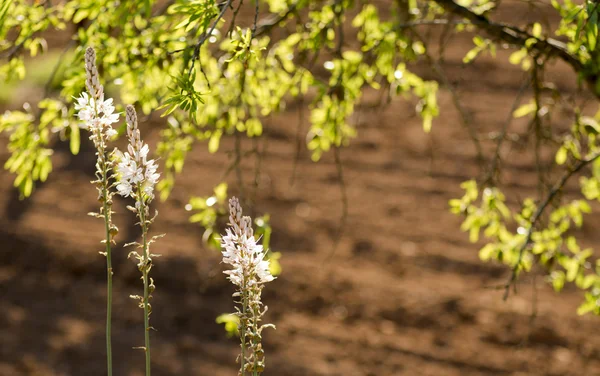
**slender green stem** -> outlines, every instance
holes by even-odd
[[[106,249],[107,271],[107,304],[106,327],[106,340],[107,362],[107,370],[108,376],[112,376],[112,357],[111,334],[112,306],[112,277],[113,273],[112,269],[111,252],[110,240],[109,215],[110,208],[105,201],[103,207],[105,220],[106,240]]]
[[[141,203],[139,211],[142,230],[143,244],[143,262],[144,264],[142,274],[143,272],[144,294],[143,300],[144,310],[145,347],[146,376],[151,376],[150,338],[149,313],[149,275],[148,267],[149,261],[147,237],[147,225],[145,215],[145,206],[143,200],[143,196],[140,188],[138,191],[138,199]]]
[[[242,376],[246,375],[245,374],[246,340],[246,323],[247,301],[247,295],[246,290],[244,287],[242,290],[242,317],[240,321],[241,325],[241,331],[240,329],[241,337],[241,365],[240,372]]]
[[[253,376],[257,376],[259,375],[258,370],[258,359],[256,351],[257,349],[258,341],[258,337],[256,334],[258,331],[258,324],[257,320],[258,316],[257,308],[254,303],[250,308],[251,308],[252,314],[252,325],[254,334],[253,339],[254,354],[253,359]]]
[[[106,325],[106,345],[107,367],[107,372],[108,376],[112,376],[112,341],[111,337],[112,309],[112,279],[113,273],[111,255],[111,235],[110,231],[111,215],[111,207],[108,202],[109,198],[108,189],[109,183],[108,173],[109,175],[108,167],[106,161],[106,157],[103,147],[99,152],[99,156],[102,160],[102,185],[103,211],[105,226],[105,239],[107,268],[107,292]]]

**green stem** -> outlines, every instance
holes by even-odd
[[[258,313],[255,307],[250,307],[252,311],[252,321],[254,334],[253,341],[254,352],[253,361],[254,362],[253,367],[253,376],[258,376],[259,374],[257,370],[258,366],[257,362],[258,362],[257,354],[256,352],[258,344],[258,337],[256,334],[258,331],[258,321],[257,323]]]
[[[105,201],[103,208],[105,213],[106,245],[107,273],[107,305],[106,328],[106,340],[107,362],[107,366],[108,376],[112,376],[112,357],[111,334],[112,301],[112,277],[113,273],[112,269],[111,252],[110,240],[109,217],[108,211],[111,210]]]
[[[142,230],[143,244],[143,264],[144,262],[143,271],[144,295],[143,299],[144,311],[145,344],[145,350],[146,376],[150,376],[151,374],[150,340],[149,311],[149,286],[148,265],[149,261],[147,237],[147,225],[145,215],[145,208],[141,188],[138,191],[138,199],[141,203],[139,213]]]
[[[247,300],[247,295],[246,290],[244,287],[242,290],[242,317],[240,322],[241,324],[241,375],[244,376],[245,374],[246,340],[246,322]]]
[[[104,150],[100,150],[101,154],[103,171],[102,172],[102,182],[103,210],[105,226],[105,234],[107,269],[107,292],[106,337],[107,370],[108,376],[112,376],[112,356],[111,333],[112,311],[112,279],[113,273],[111,255],[111,236],[110,232],[111,214],[111,207],[108,203],[108,168],[105,157]]]

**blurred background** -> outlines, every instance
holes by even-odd
[[[504,301],[502,287],[511,274],[506,266],[479,261],[478,251],[482,244],[472,244],[460,229],[461,219],[448,211],[448,200],[462,195],[460,183],[479,175],[476,153],[446,86],[439,89],[440,114],[430,134],[423,133],[422,120],[414,115],[415,100],[396,98],[386,108],[378,105],[379,93],[367,90],[352,120],[360,136],[341,151],[348,215],[343,216],[342,190],[333,153],[326,153],[318,164],[311,161],[309,152],[302,147],[296,168],[296,122],[306,129],[310,123],[298,110],[305,105],[291,99],[285,112],[265,120],[266,147],[259,175],[255,177],[252,160],[242,162],[242,190],[231,173],[225,180],[230,183],[229,195],[240,195],[253,215],[270,213],[272,232],[270,247],[281,254],[282,274],[264,289],[263,300],[269,309],[265,319],[278,327],[264,332],[267,368],[265,375],[299,376],[304,375],[600,375],[600,340],[596,316],[576,316],[583,293],[569,285],[558,295],[536,271],[520,278],[517,292]],[[90,184],[95,161],[92,142],[82,138],[81,153],[73,157],[66,142],[56,141],[52,175],[28,199],[20,200],[11,173],[0,169],[0,376],[104,375],[105,262],[101,252],[102,222],[86,215],[97,208],[95,188]],[[219,252],[205,246],[202,228],[191,222],[185,207],[191,195],[209,195],[225,174],[234,140],[224,139],[221,153],[210,154],[203,143],[196,143],[169,199],[156,204],[159,215],[152,230],[154,234],[166,233],[152,251],[163,256],[155,260],[152,275],[156,284],[152,317],[153,375],[235,375],[239,345],[214,318],[233,309],[233,286],[225,278]],[[496,60],[485,55],[469,66],[462,63],[463,55],[472,48],[472,35],[456,34],[447,48],[444,70],[480,133],[492,132],[503,125],[522,86],[522,70],[507,61],[509,53],[500,51]],[[143,375],[143,353],[131,348],[143,344],[142,313],[128,296],[142,291],[139,272],[121,245],[139,236],[131,214],[119,199],[114,209],[126,219],[119,219],[119,245],[113,249],[114,269],[113,353],[116,375]],[[20,85],[0,85],[0,110],[20,108],[24,102],[40,99],[57,54],[48,54],[28,63],[31,74]],[[531,152],[515,147],[503,164],[503,180],[510,203],[535,193],[537,182]],[[574,72],[558,62],[547,71],[563,92],[578,92]],[[142,119],[140,127],[152,149],[156,146],[163,119],[155,115]],[[581,243],[598,245],[598,214],[591,214],[581,232]],[[508,3],[497,16],[512,21],[517,13],[526,22],[531,10],[521,3]],[[67,42],[70,35],[46,35],[54,52]],[[413,70],[425,79],[439,79],[428,66],[413,66]],[[0,163],[8,160],[7,137],[0,137]],[[514,121],[514,129],[525,129],[525,122]],[[243,140],[242,148],[252,148],[252,140]],[[575,182],[566,194],[577,194]],[[568,121],[558,126],[568,130]]]

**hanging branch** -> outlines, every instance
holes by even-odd
[[[529,80],[527,80],[527,73],[524,73],[524,78],[520,88],[510,110],[509,110],[507,118],[503,125],[502,129],[498,137],[495,151],[489,171],[484,181],[486,183],[493,183],[495,179],[498,172],[498,165],[500,162],[500,154],[503,143],[506,138],[506,134],[508,130],[509,125],[511,124],[514,117],[513,113],[518,107],[521,98],[524,93],[527,86],[528,86]]]
[[[531,223],[526,235],[525,240],[519,250],[517,261],[513,267],[509,280],[504,287],[505,291],[502,299],[506,300],[510,293],[510,287],[515,284],[517,277],[525,251],[531,242],[531,238],[535,227],[547,207],[552,201],[556,194],[561,191],[564,186],[571,177],[582,169],[587,165],[600,157],[600,153],[596,153],[589,157],[581,160],[572,168],[565,172],[559,181],[554,185],[540,205],[532,218]]]
[[[584,64],[576,57],[571,54],[564,43],[552,38],[540,39],[535,37],[527,32],[516,27],[494,22],[482,15],[477,14],[467,8],[462,6],[451,0],[435,0],[440,6],[444,8],[447,12],[455,14],[470,21],[474,25],[488,33],[490,35],[510,44],[526,47],[530,51],[534,52],[536,55],[550,57],[556,56],[572,67],[575,72],[580,73],[584,73]],[[598,77],[594,75],[584,75],[585,79],[592,88],[595,87]],[[591,91],[598,97],[600,97],[600,93],[593,90]],[[528,42],[532,40],[536,41],[532,43]]]

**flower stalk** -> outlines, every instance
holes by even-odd
[[[230,228],[226,228],[226,235],[222,237],[221,245],[223,249],[223,262],[232,266],[230,270],[224,272],[229,280],[238,288],[234,295],[236,305],[236,314],[239,318],[239,325],[241,353],[239,375],[244,376],[248,374],[255,376],[261,375],[265,368],[265,357],[262,345],[262,330],[267,327],[275,327],[271,324],[259,324],[267,310],[261,300],[261,294],[265,283],[275,279],[270,272],[270,262],[266,258],[262,245],[258,245],[253,233],[251,217],[242,216],[242,209],[237,198],[233,197],[229,202],[230,215],[229,220]]]
[[[146,211],[143,201],[140,210],[140,222],[142,229],[142,243],[143,253],[142,258],[144,266],[142,270],[143,288],[143,307],[144,311],[145,347],[144,346],[145,352],[146,376],[150,376],[151,370],[150,341],[150,326],[149,322],[150,312],[150,305],[149,301],[150,297],[149,286],[149,272],[151,267],[148,253],[147,230],[148,231],[145,213]],[[141,195],[141,191],[138,189],[138,195]]]
[[[102,242],[105,246],[105,252],[99,252],[106,257],[107,273],[106,343],[107,371],[108,376],[112,376],[112,348],[111,344],[112,300],[112,279],[113,275],[111,253],[111,246],[118,231],[117,227],[112,223],[112,195],[111,189],[112,169],[113,165],[107,150],[107,143],[118,133],[110,126],[118,121],[119,115],[114,113],[115,109],[111,98],[104,100],[104,89],[99,80],[99,76],[96,64],[96,54],[94,48],[88,47],[85,53],[86,84],[87,92],[83,92],[77,100],[75,107],[78,112],[78,117],[81,122],[80,127],[90,131],[90,138],[95,145],[97,158],[95,175],[96,180],[92,181],[98,192],[98,199],[101,204],[100,213],[88,213],[93,216],[104,220],[105,228],[105,238]]]
[[[131,243],[126,245],[136,245],[143,250],[141,255],[135,251],[129,252],[129,257],[134,257],[138,261],[137,266],[142,274],[143,288],[143,296],[134,295],[130,297],[139,301],[139,305],[144,311],[144,345],[143,349],[145,353],[145,376],[151,376],[150,329],[150,316],[152,312],[151,300],[155,287],[153,280],[149,275],[152,265],[152,258],[160,255],[150,254],[150,245],[158,238],[162,236],[155,236],[148,240],[148,231],[157,214],[150,218],[149,206],[154,198],[154,189],[160,176],[157,172],[157,165],[155,161],[147,158],[149,150],[149,146],[142,141],[138,127],[136,110],[129,104],[126,109],[127,134],[129,142],[126,152],[116,151],[118,183],[116,187],[119,194],[125,197],[132,197],[135,201],[135,207],[127,206],[129,210],[137,215],[142,234],[142,243]]]

